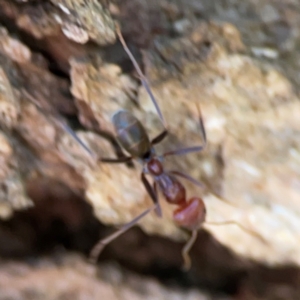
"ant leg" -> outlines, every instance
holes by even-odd
[[[70,128],[64,121],[60,120],[59,119],[61,127],[78,143],[92,158],[96,160],[96,156],[86,145],[78,136],[73,129]]]
[[[49,114],[52,118],[56,124],[57,124],[75,140],[90,156],[94,161],[100,161],[104,163],[126,163],[131,161],[133,157],[129,156],[126,156],[118,158],[98,158],[89,148],[78,136],[73,129],[70,128],[63,119],[63,118],[56,114],[52,111],[50,111]],[[44,112],[37,100],[23,88],[22,91],[29,100],[30,101],[34,104],[41,113],[44,114]]]
[[[114,158],[99,158],[98,161],[105,163],[124,163],[129,162],[133,159],[132,158],[131,156],[124,156],[126,157]]]
[[[117,23],[116,26],[116,31],[120,41],[124,49],[129,57],[135,68],[139,76],[139,78],[142,84],[149,95],[155,107],[160,119],[163,124],[166,129],[167,127],[166,123],[165,121],[158,104],[152,92],[148,83],[147,79],[141,70],[137,62],[128,47],[121,33],[120,28]]]
[[[200,108],[199,105],[196,105],[197,107],[199,118],[199,123],[202,136],[203,140],[203,145],[199,146],[184,148],[166,152],[162,156],[164,157],[172,155],[183,155],[194,152],[201,152],[206,147],[207,141],[206,133]]]
[[[189,175],[179,171],[169,171],[168,173],[172,174],[176,176],[178,176],[190,181],[191,182],[196,185],[202,188],[204,188],[204,185],[199,181],[190,176]]]
[[[103,239],[100,240],[92,249],[90,253],[89,259],[91,263],[96,263],[96,262],[98,258],[105,246],[111,242],[129,229],[135,225],[152,210],[156,208],[156,204],[150,208],[147,209],[142,213],[136,217],[131,221],[128,223],[124,225],[119,229],[107,237]]]
[[[155,208],[155,212],[158,217],[162,217],[162,211],[160,203],[158,197],[157,187],[157,183],[155,181],[154,184],[154,192],[156,196],[157,200],[157,203],[154,204],[157,204],[157,207]]]
[[[151,144],[152,145],[158,144],[159,143],[168,135],[168,131],[166,130],[163,131],[158,135],[154,138],[152,139]]]
[[[215,222],[206,222],[208,221],[204,222],[209,225],[213,225],[217,226],[222,225],[235,225],[241,229],[242,230],[255,237],[265,244],[269,244],[268,243],[261,235],[254,231],[250,229],[245,227],[241,224],[233,220],[227,220],[229,221]]]
[[[162,156],[164,157],[174,155],[184,155],[190,153],[197,152],[201,152],[206,147],[204,146],[196,146],[194,147],[184,148],[170,151],[163,154]]]
[[[197,230],[193,230],[190,238],[185,245],[182,250],[182,255],[184,262],[183,269],[184,271],[188,271],[190,269],[191,265],[191,260],[189,254],[190,249],[191,249],[195,242],[197,238]]]
[[[158,199],[157,186],[155,181],[154,183],[154,187],[153,189],[146,177],[144,173],[141,173],[141,179],[146,189],[152,200],[156,206],[155,211],[157,215],[157,216],[162,217],[162,212],[160,204]]]
[[[74,139],[91,157],[96,160],[97,158],[96,156],[89,148],[78,136],[73,129],[70,128],[63,119],[63,118],[56,113],[55,113],[51,107],[48,108],[49,112],[47,112],[48,116],[52,117],[52,118],[57,125],[58,125]],[[35,98],[29,93],[24,89],[22,89],[22,91],[29,101],[34,104],[37,109],[45,116],[45,112],[41,106]]]

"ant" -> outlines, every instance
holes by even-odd
[[[189,252],[196,240],[198,231],[205,221],[206,215],[206,210],[204,202],[201,197],[194,197],[187,199],[185,186],[179,181],[177,177],[181,177],[201,187],[202,184],[188,175],[179,171],[165,171],[163,165],[163,161],[165,157],[173,155],[182,155],[190,153],[203,151],[207,143],[206,133],[200,108],[197,106],[199,118],[199,123],[203,141],[202,145],[169,151],[158,156],[153,146],[161,142],[168,134],[167,126],[157,102],[151,90],[147,80],[125,42],[118,26],[116,28],[119,39],[123,47],[133,64],[138,74],[140,80],[150,97],[155,107],[159,117],[164,127],[163,131],[151,140],[141,122],[132,114],[128,111],[124,110],[119,110],[113,115],[112,120],[116,133],[116,137],[121,147],[127,151],[130,155],[117,158],[99,158],[96,160],[105,163],[125,163],[129,162],[133,159],[137,159],[142,163],[143,167],[141,174],[141,180],[144,185],[154,204],[132,220],[107,237],[99,241],[93,248],[90,254],[90,259],[94,264],[105,246],[136,224],[149,213],[154,210],[159,217],[162,217],[162,213],[158,198],[158,187],[168,203],[179,206],[173,211],[173,218],[176,224],[191,233],[190,238],[182,249],[182,255],[184,262],[184,269],[188,270],[192,264],[189,256]],[[77,135],[62,119],[55,115],[54,118],[66,132],[70,134],[91,157],[96,159],[94,154]],[[252,233],[240,224],[234,221],[226,221],[224,222],[209,222],[209,224],[215,225],[234,224],[246,231]],[[34,98],[24,91],[30,100],[39,107]],[[150,175],[154,182],[152,187],[145,175]]]
[[[153,146],[161,142],[168,134],[167,126],[156,100],[150,88],[147,80],[125,42],[118,26],[117,25],[116,32],[123,47],[133,64],[138,74],[139,79],[149,95],[164,126],[164,130],[154,138],[150,140],[146,130],[138,119],[128,111],[124,110],[120,110],[113,115],[112,120],[116,133],[117,139],[122,148],[126,150],[130,155],[119,158],[100,158],[99,161],[109,163],[123,163],[131,161],[134,158],[139,160],[143,165],[143,169],[141,175],[141,179],[154,204],[152,207],[146,210],[129,222],[107,237],[99,241],[93,248],[90,254],[90,260],[95,263],[98,257],[105,246],[136,224],[144,217],[154,209],[159,218],[162,214],[158,198],[157,185],[169,204],[177,205],[178,207],[173,213],[173,218],[176,224],[186,230],[191,232],[191,236],[183,248],[182,253],[184,264],[184,269],[189,270],[191,263],[189,252],[197,237],[197,233],[205,221],[206,213],[205,205],[201,197],[193,197],[187,200],[185,187],[176,177],[184,178],[199,186],[203,186],[199,182],[188,175],[178,171],[165,171],[163,165],[163,160],[166,156],[175,155],[181,155],[190,153],[203,151],[206,146],[207,142],[206,134],[201,113],[199,106],[197,106],[198,111],[200,128],[203,140],[203,145],[169,151],[159,156],[157,155]],[[154,182],[153,188],[146,177],[146,174],[151,176]],[[235,224],[241,227],[240,224],[233,221],[228,221],[221,224]],[[222,223],[215,223],[216,226]]]

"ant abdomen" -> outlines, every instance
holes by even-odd
[[[202,199],[201,198],[193,197],[187,202],[182,205],[177,209],[174,211],[173,216],[174,221],[175,221],[179,226],[191,231],[196,230],[198,230],[205,221],[206,213],[205,205]]]
[[[117,138],[121,146],[130,154],[134,157],[142,157],[146,153],[148,153],[151,148],[151,144],[146,130],[139,120],[132,114],[126,110],[120,110],[114,114],[112,118],[112,122],[114,126],[116,132]]]

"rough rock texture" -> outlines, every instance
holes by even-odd
[[[181,145],[196,145],[201,143],[195,102],[201,104],[208,138],[208,146],[204,153],[175,158],[172,161],[172,168],[186,171],[197,179],[202,179],[209,186],[204,196],[208,209],[208,221],[220,221],[235,220],[251,232],[241,230],[238,226],[207,226],[222,242],[244,256],[271,263],[299,262],[300,255],[297,240],[299,239],[298,222],[299,175],[297,171],[299,167],[300,125],[298,118],[300,111],[299,100],[288,80],[268,63],[262,63],[242,53],[245,48],[236,29],[229,24],[200,23],[187,37],[166,41],[157,41],[158,52],[147,54],[148,74],[155,94],[170,128],[171,136],[163,146],[163,150],[175,148]],[[138,110],[131,100],[134,84],[127,78],[122,75],[117,67],[100,62],[80,61],[71,60],[72,93],[75,97],[88,105],[103,130],[112,131],[110,117],[120,107],[133,111],[143,122],[152,136],[161,129],[155,110],[143,88],[139,89]],[[96,215],[105,223],[114,224],[127,222],[151,204],[139,181],[139,171],[130,169],[125,166],[101,166],[93,175],[87,174],[87,197],[96,209]],[[153,216],[146,217],[140,224],[149,232],[170,236],[176,238],[181,236],[178,228],[174,227],[171,216],[171,208],[163,204],[165,216],[163,220],[158,220]],[[195,187],[189,186],[189,196],[204,194]],[[101,156],[112,156],[111,152],[96,151]],[[223,202],[214,195],[219,195],[228,201]]]
[[[200,103],[203,111],[208,139],[208,146],[204,154],[189,155],[173,159],[172,167],[181,170],[185,170],[197,179],[201,179],[209,186],[204,196],[208,207],[208,220],[217,221],[235,220],[251,232],[241,230],[238,226],[227,226],[209,227],[222,242],[244,256],[268,262],[298,262],[299,256],[297,244],[298,234],[296,221],[299,209],[296,200],[299,196],[297,171],[299,144],[298,99],[287,79],[269,64],[258,61],[243,54],[245,50],[238,31],[232,25],[201,22],[183,37],[155,41],[156,52],[145,53],[146,69],[155,94],[170,128],[171,136],[161,149],[169,149],[181,145],[200,144],[200,140],[195,103]],[[95,213],[103,223],[120,224],[127,222],[150,205],[150,200],[139,179],[139,168],[131,169],[124,165],[94,165],[88,164],[85,152],[77,149],[75,163],[72,157],[74,145],[65,133],[61,146],[52,123],[45,125],[50,127],[40,137],[34,128],[42,128],[36,124],[38,118],[32,116],[40,113],[32,104],[25,103],[19,127],[22,137],[35,147],[41,159],[57,165],[61,155],[85,178],[86,196],[95,209]],[[104,62],[98,54],[70,59],[72,92],[76,98],[82,113],[80,117],[84,124],[88,122],[89,115],[85,118],[86,108],[82,110],[82,101],[87,106],[102,130],[113,136],[110,117],[119,108],[130,109],[140,118],[152,135],[161,130],[152,103],[146,101],[147,95],[143,89],[139,89],[138,108],[133,100],[137,91],[137,83],[122,73],[118,66]],[[11,55],[12,60],[22,63],[28,62],[19,76],[26,75],[27,87],[37,101],[43,101],[36,85],[50,93],[52,81],[56,86],[56,79],[47,74],[34,78],[44,70],[30,62],[31,56],[29,50],[21,44],[18,55]],[[157,219],[155,215],[149,215],[140,223],[146,231],[178,239],[185,235],[172,222],[172,209],[163,202],[164,219]],[[112,156],[112,151],[102,138],[92,134],[81,134],[97,156]],[[15,49],[18,42],[7,37],[2,46],[4,55]],[[203,194],[194,187],[187,185],[190,196]],[[229,201],[225,203],[216,198],[215,193]],[[55,151],[54,139],[58,140],[59,153]],[[56,169],[45,172],[56,176]],[[12,97],[9,93],[7,102],[12,103]],[[50,97],[58,102],[58,94]],[[41,114],[41,122],[48,122]],[[271,234],[275,229],[277,234]]]
[[[40,1],[33,6],[24,4],[19,6],[13,1],[1,1],[2,9],[7,17],[14,18],[17,25],[38,39],[53,35],[57,35],[61,30],[67,38],[78,43],[87,43],[90,39],[101,45],[111,44],[115,41],[114,22],[108,10],[96,0],[89,1],[63,0],[52,0],[50,1]]]
[[[207,222],[204,226],[214,238],[237,254],[237,264],[230,270],[249,272],[255,262],[273,266],[291,264],[299,265],[300,176],[299,65],[300,11],[295,1],[224,1],[220,4],[207,1],[154,1],[150,4],[143,0],[105,1],[16,1],[0,0],[0,180],[0,218],[6,218],[15,214],[15,219],[0,229],[0,240],[7,241],[14,235],[13,225],[21,215],[17,210],[35,205],[35,214],[39,215],[35,225],[37,232],[40,224],[67,223],[67,232],[85,225],[88,213],[83,218],[79,207],[73,205],[84,198],[91,206],[96,217],[103,223],[117,226],[127,222],[152,204],[140,180],[141,165],[137,162],[132,165],[111,165],[97,163],[97,157],[116,157],[121,151],[114,139],[111,117],[117,109],[128,109],[142,121],[152,138],[163,128],[156,112],[120,44],[115,42],[114,19],[119,20],[125,37],[146,74],[171,132],[167,139],[157,147],[158,154],[170,149],[202,143],[199,126],[196,104],[200,104],[208,137],[208,145],[203,152],[168,159],[165,163],[166,168],[184,171],[204,183],[204,190],[185,182],[189,197],[202,195],[207,207]],[[145,232],[182,242],[188,237],[172,220],[173,208],[161,200],[164,216],[160,220],[153,212],[139,223]],[[125,238],[126,251],[112,250],[126,264],[137,252],[136,265],[147,266],[153,264],[146,251],[167,257],[165,249],[146,249],[136,241],[137,250],[131,252]],[[215,261],[221,248],[209,246],[201,252],[201,246],[205,245],[202,231],[192,254],[195,264],[194,277],[200,277],[201,261],[211,250]],[[40,242],[26,225],[32,216],[29,209],[26,221],[20,222],[17,236],[28,236],[27,253]],[[71,127],[90,150],[86,151],[70,134]],[[62,202],[64,187],[73,191],[67,202]],[[49,190],[59,184],[59,192],[47,201]],[[239,224],[216,226],[208,222],[234,221]],[[252,291],[242,285],[238,290],[241,298]],[[178,258],[181,250],[174,247],[177,251],[165,259],[172,266],[173,254]],[[81,251],[88,251],[91,245],[83,239]],[[13,253],[14,242],[7,242],[8,247],[5,253]],[[222,253],[219,264],[227,259]],[[296,271],[289,277],[294,278],[298,276]],[[267,287],[261,295],[268,295]]]
[[[0,55],[1,67],[0,71],[1,81],[1,126],[2,130],[1,137],[1,168],[2,172],[1,179],[1,190],[2,194],[0,216],[6,217],[12,214],[12,209],[24,208],[32,205],[32,201],[27,197],[25,192],[26,178],[34,177],[39,170],[46,176],[61,177],[62,181],[67,180],[73,188],[78,188],[80,184],[79,175],[72,173],[71,168],[64,163],[55,147],[56,132],[58,128],[50,118],[40,111],[33,101],[36,93],[39,100],[47,106],[48,99],[52,99],[62,110],[69,111],[68,104],[64,105],[62,101],[67,101],[67,97],[63,96],[63,92],[67,92],[66,80],[60,80],[44,69],[44,64],[39,65],[39,57],[33,57],[35,63],[31,63],[32,56],[30,50],[14,38],[9,37],[5,29],[1,28],[1,38]],[[27,89],[34,91],[32,95],[28,94]]]
[[[177,288],[172,287],[168,288],[162,285],[155,280],[138,276],[122,270],[115,266],[107,266],[103,265],[100,270],[86,263],[82,258],[75,256],[66,256],[64,257],[58,257],[56,263],[48,259],[43,259],[36,264],[16,263],[10,262],[2,263],[0,278],[0,300],[13,299],[36,300],[43,299],[48,300],[53,299],[99,299],[99,298],[112,300],[116,299],[129,300],[140,299],[175,299],[200,300],[211,299],[209,296],[194,289],[183,291]],[[226,300],[227,297],[216,297],[214,299]]]

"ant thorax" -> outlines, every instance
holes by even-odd
[[[143,168],[144,173],[148,174],[155,177],[162,175],[164,173],[164,169],[162,163],[160,159],[156,157],[151,157],[144,165],[144,170]]]

